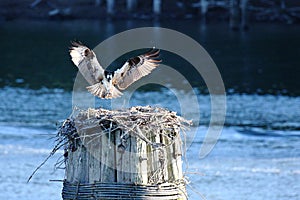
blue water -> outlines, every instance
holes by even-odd
[[[189,183],[187,187],[191,200],[206,199],[211,200],[248,199],[259,200],[272,199],[289,200],[300,199],[300,104],[299,65],[298,59],[300,42],[300,26],[284,26],[276,24],[251,24],[249,32],[234,32],[229,29],[227,24],[210,24],[206,27],[198,20],[179,20],[156,22],[139,20],[119,21],[77,21],[33,21],[11,21],[1,24],[0,31],[1,52],[0,85],[0,199],[28,199],[32,200],[45,199],[54,200],[61,199],[62,182],[48,180],[64,180],[64,170],[54,170],[54,165],[63,155],[59,152],[43,166],[28,184],[26,182],[31,173],[47,156],[55,143],[56,126],[72,113],[72,88],[77,70],[71,62],[68,53],[69,40],[78,39],[91,47],[115,34],[133,28],[149,26],[158,26],[176,30],[188,35],[200,43],[208,52],[216,63],[224,81],[227,93],[227,109],[225,124],[218,142],[208,156],[200,159],[199,153],[211,116],[210,96],[203,93],[207,88],[188,70],[183,70],[197,88],[195,89],[200,107],[200,123],[194,125],[186,135],[186,141],[191,144],[187,150],[186,158],[183,163],[185,167],[185,176]],[[181,114],[181,109],[174,94],[166,89],[154,91],[145,90],[134,93],[129,105],[152,105],[165,107]],[[197,113],[189,103],[191,98],[188,93],[181,96],[187,116],[192,119],[197,118]],[[170,61],[170,66],[179,69],[190,64],[163,51],[164,59]],[[109,109],[109,102],[96,100],[96,105]],[[191,135],[197,130],[195,138]]]
[[[200,126],[193,126],[187,133],[187,142],[192,140],[192,144],[187,150],[186,158],[184,162],[186,179],[190,182],[187,187],[191,200],[204,198],[209,199],[253,199],[257,200],[274,199],[280,199],[287,200],[300,198],[300,112],[299,108],[300,97],[296,97],[265,95],[243,95],[235,94],[227,95],[227,118],[220,139],[209,155],[204,158],[200,159],[198,155],[206,132],[210,117],[210,99],[208,95],[202,95],[198,93],[201,110]],[[61,89],[48,89],[44,88],[36,90],[6,87],[0,89],[0,109],[1,113],[0,120],[0,199],[46,199],[53,200],[61,198],[62,183],[48,180],[63,180],[65,171],[58,169],[54,171],[54,165],[63,153],[59,152],[43,166],[28,184],[25,182],[37,165],[41,163],[51,150],[55,142],[53,137],[56,132],[56,123],[70,116],[72,105],[72,93]],[[136,92],[131,100],[131,105],[156,105],[179,111],[179,107],[172,94],[166,90],[158,92]],[[188,135],[198,128],[195,139]],[[190,110],[191,114],[193,117],[193,110]]]

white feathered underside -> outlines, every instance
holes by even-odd
[[[104,70],[103,69],[99,63],[94,52],[87,47],[76,43],[73,43],[77,46],[73,46],[70,51],[71,58],[73,62],[78,68],[81,73],[88,82],[90,84],[95,84],[100,81],[99,80],[103,78],[103,74]]]
[[[87,48],[72,47],[72,49],[70,51],[71,59],[76,66],[78,66],[80,62],[84,59],[84,52],[86,49]]]
[[[87,90],[95,96],[97,96],[101,98],[105,98],[108,99],[120,97],[122,94],[122,92],[121,92],[116,88],[114,86],[110,87],[110,89],[109,91],[104,87],[102,83],[98,83],[87,87]]]

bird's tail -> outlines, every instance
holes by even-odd
[[[110,89],[110,91],[107,96],[106,98],[115,98],[120,97],[123,93],[119,91],[116,87],[112,86]]]
[[[111,87],[109,91],[104,87],[102,83],[98,83],[87,87],[87,90],[95,96],[100,97],[98,98],[110,99],[119,97],[123,94],[118,89],[113,86]]]

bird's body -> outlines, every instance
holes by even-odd
[[[81,44],[82,43],[73,42],[70,50],[70,54],[72,58],[73,63],[79,68],[79,70],[88,82],[90,84],[87,88],[92,94],[101,98],[107,98],[105,99],[120,97],[123,93],[119,91],[126,89],[130,85],[144,76],[148,75],[154,69],[158,66],[161,61],[158,59],[159,55],[159,50],[154,49],[145,54],[134,57],[126,61],[122,67],[114,71],[110,71],[104,70],[98,61],[94,52],[87,47]]]

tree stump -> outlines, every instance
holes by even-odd
[[[66,164],[65,179],[62,194],[63,200],[108,199],[187,199],[184,178],[182,172],[182,143],[180,135],[180,131],[190,124],[190,122],[176,115],[176,113],[160,108],[148,107],[134,107],[126,110],[118,111],[113,111],[102,109],[97,110],[93,109],[82,111],[78,114],[67,120],[62,127],[71,131],[65,131],[63,137],[67,138],[65,149],[65,160]]]

